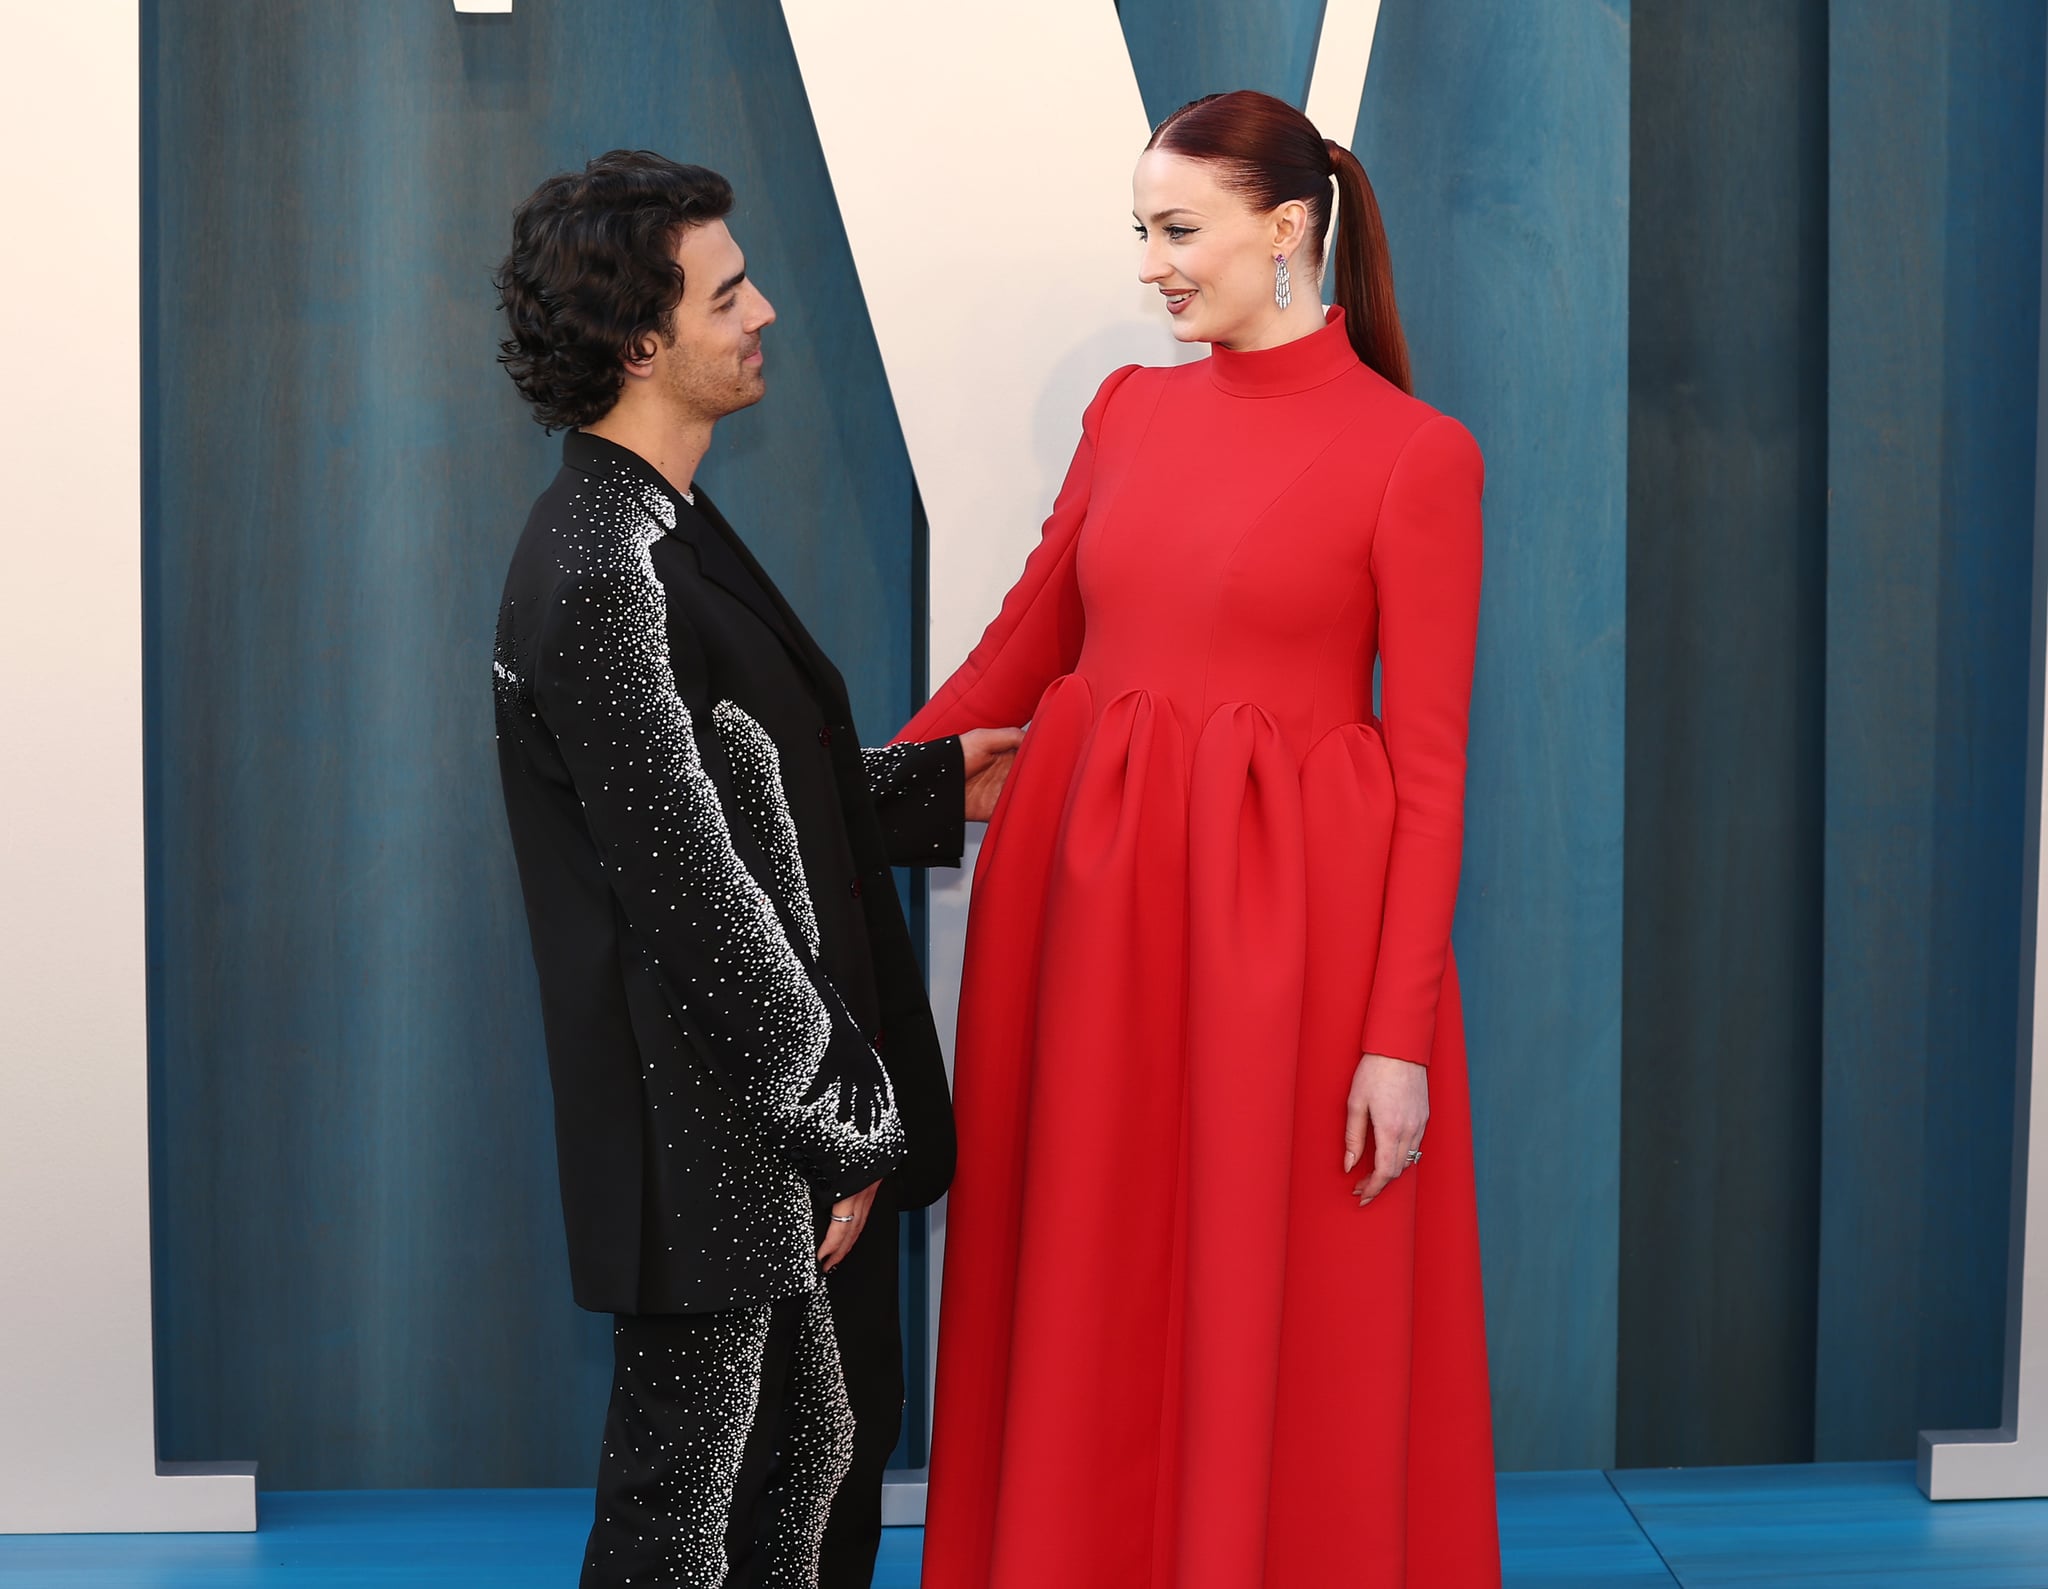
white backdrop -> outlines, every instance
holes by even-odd
[[[0,796],[0,1303],[0,1532],[254,1528],[254,1466],[160,1468],[155,1453],[149,1234],[143,841],[139,30],[137,0],[69,0],[9,9],[7,47],[0,54],[0,146],[24,152],[12,176],[11,205],[33,228],[0,248],[0,301],[11,306],[9,379],[0,393],[0,441],[12,512],[5,529],[10,601],[0,631],[0,712],[12,754]]]

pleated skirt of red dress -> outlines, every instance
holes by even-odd
[[[1220,711],[1189,748],[1173,712],[1139,691],[1096,705],[1084,680],[1069,676],[1048,692],[982,853],[963,993],[956,1087],[961,1162],[949,1208],[935,1436],[923,1584],[939,1589],[1494,1589],[1499,1571],[1465,1047],[1454,968],[1446,978],[1434,1037],[1425,1159],[1365,1210],[1358,1209],[1341,1162],[1343,1117],[1375,955],[1392,799],[1385,756],[1369,724],[1332,733],[1295,766],[1257,707]]]

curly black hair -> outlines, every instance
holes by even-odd
[[[514,212],[512,249],[492,278],[511,329],[498,358],[548,431],[591,423],[612,410],[624,385],[622,362],[651,335],[669,336],[684,283],[672,253],[678,229],[722,218],[732,210],[731,184],[716,172],[644,151],[615,150],[592,159],[581,172],[551,176]]]

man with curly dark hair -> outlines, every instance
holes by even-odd
[[[766,392],[763,335],[775,319],[726,223],[733,190],[716,172],[620,150],[547,182],[515,213],[512,249],[495,279],[510,326],[500,357],[541,424],[566,430],[561,472],[535,505],[514,554],[501,606],[494,668],[502,781],[540,980],[572,1283],[579,1304],[614,1315],[615,1370],[583,1585],[867,1586],[879,1541],[881,1473],[902,1421],[895,1214],[936,1199],[951,1177],[955,1141],[942,1057],[890,866],[958,864],[967,820],[986,820],[1019,738],[1007,731],[871,751],[858,741],[842,679],[694,477],[719,420]]]

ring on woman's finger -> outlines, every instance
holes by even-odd
[[[1418,1147],[1408,1151],[1406,1155],[1406,1164],[1411,1166],[1418,1163],[1422,1156],[1422,1150]]]

